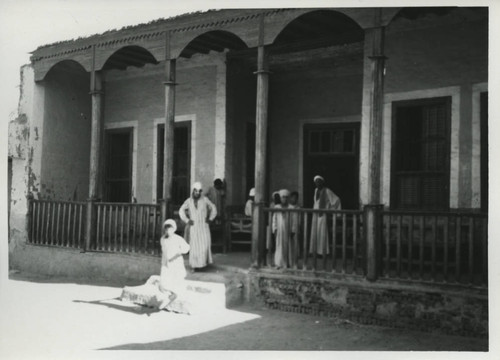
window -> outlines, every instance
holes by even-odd
[[[450,123],[451,97],[434,99],[397,102],[393,104],[393,126],[392,169],[391,204],[393,208],[423,210],[432,210],[445,209],[449,208],[450,154]]]
[[[190,171],[191,161],[190,157],[191,139],[191,123],[188,121],[175,124],[174,133],[174,149],[173,168],[172,191],[172,203],[175,205],[181,205],[190,194]],[[158,147],[157,152],[158,156],[157,161],[157,199],[163,199],[164,141],[164,124],[158,125]]]
[[[122,128],[124,129],[106,130],[106,159],[105,182],[105,200],[111,202],[131,202],[132,174],[132,146],[133,128]]]

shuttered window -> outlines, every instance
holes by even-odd
[[[450,113],[451,97],[413,101],[397,102],[393,103],[393,130],[391,204],[393,208],[403,209],[430,210],[447,209],[449,205],[450,153]]]

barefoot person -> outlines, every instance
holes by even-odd
[[[212,263],[211,244],[211,237],[209,225],[217,215],[217,211],[216,207],[209,199],[202,195],[202,186],[200,182],[195,182],[192,187],[191,197],[184,202],[179,211],[179,215],[181,219],[188,226],[189,242],[191,247],[189,257],[189,263],[193,272],[198,268],[202,268]]]

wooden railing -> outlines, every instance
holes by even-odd
[[[355,274],[362,275],[364,271],[363,263],[364,251],[362,240],[362,211],[341,210],[343,211],[325,210],[264,208],[267,220],[267,233],[266,238],[267,246],[267,265],[274,266],[273,257],[275,249],[274,243],[275,239],[272,233],[272,218],[280,213],[295,217],[298,224],[297,231],[290,244],[285,244],[285,252],[290,254],[286,268],[308,271]],[[329,241],[324,243],[324,248],[319,251],[322,255],[318,255],[318,244],[311,241],[311,229],[317,221],[319,216],[323,217],[327,227]]]
[[[86,217],[86,202],[80,202],[51,201],[43,200],[31,200],[29,203],[30,220],[28,226],[29,234],[28,241],[33,244],[59,246],[64,247],[81,248],[84,242],[85,236],[84,232]]]
[[[488,236],[487,215],[478,213],[455,212],[429,213],[383,211],[384,228],[383,232],[382,269],[382,275],[389,278],[408,279],[416,279],[426,281],[449,283],[458,283],[482,286],[487,286],[488,271],[487,240]]]
[[[89,246],[89,250],[141,253],[156,255],[160,254],[160,246],[159,239],[161,235],[161,213],[160,205],[150,204],[110,203],[101,203],[95,203],[96,209],[95,234]]]
[[[488,282],[488,214],[468,212],[429,212],[383,211],[381,207],[367,207],[362,211],[342,211],[326,210],[263,208],[267,220],[266,249],[264,265],[273,266],[274,247],[268,245],[273,243],[274,237],[271,227],[273,216],[279,213],[297,217],[300,224],[298,232],[285,246],[285,253],[291,252],[291,257],[284,268],[304,271],[364,275],[371,281],[381,277],[403,280],[467,285],[478,287],[486,287]],[[311,232],[312,222],[320,215],[326,217],[328,240],[318,256],[314,242],[311,247]],[[375,230],[363,229],[373,223]]]

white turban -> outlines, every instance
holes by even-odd
[[[168,219],[164,222],[163,227],[164,229],[167,226],[171,226],[173,228],[174,232],[177,230],[177,225],[175,221],[176,220],[170,219]]]
[[[324,178],[322,176],[318,175],[315,176],[313,181],[320,180],[322,180],[324,183]]]
[[[255,196],[255,188],[251,188],[249,194],[249,196]]]
[[[194,184],[193,182],[192,189],[193,190],[201,190],[202,188],[202,184],[199,182],[195,182]]]
[[[289,190],[285,189],[282,189],[279,191],[279,195],[282,196],[289,196],[290,194]]]

